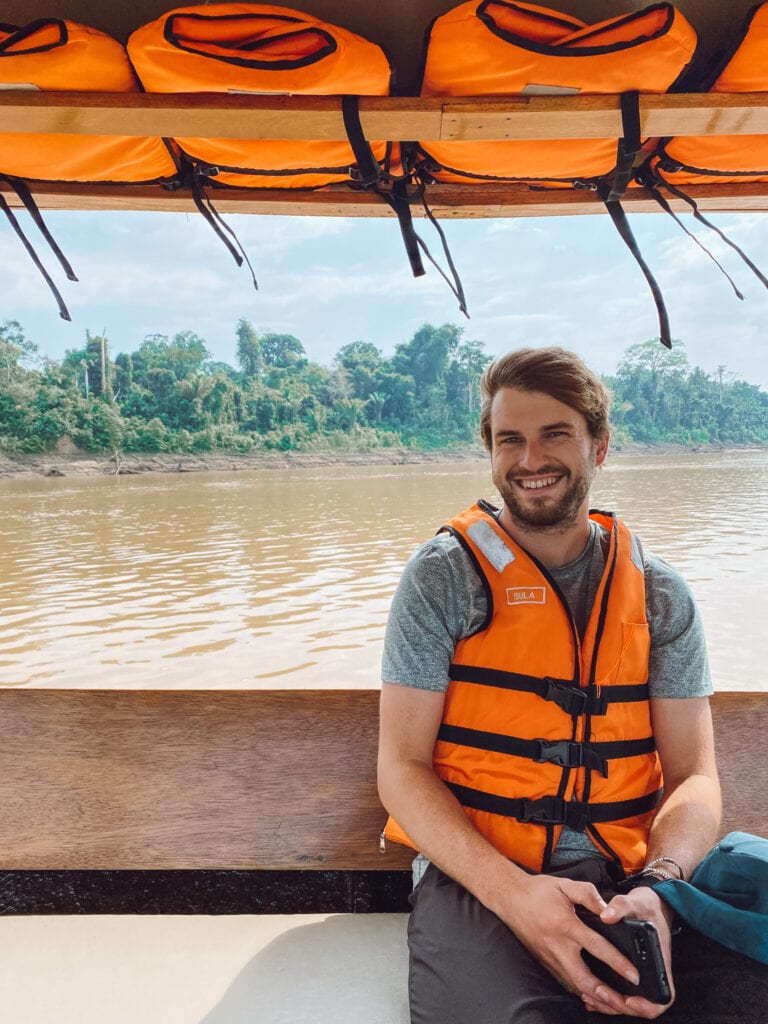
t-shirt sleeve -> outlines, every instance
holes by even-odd
[[[482,623],[485,613],[485,598],[481,583],[460,543],[449,534],[440,534],[417,550],[406,565],[392,601],[385,635],[382,665],[382,678],[387,682],[439,692],[446,691],[449,681],[448,671],[457,641],[475,630]]]
[[[646,595],[651,641],[649,665],[649,687],[651,697],[686,698],[710,695],[713,691],[702,621],[691,590],[679,572],[662,559],[645,551]]]

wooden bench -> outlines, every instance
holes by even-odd
[[[378,839],[385,816],[374,787],[378,691],[61,691],[0,689],[0,940],[14,959],[5,965],[11,1004],[19,1003],[28,1024],[94,1020],[225,1024],[240,1020],[390,1024],[407,1022],[405,928],[411,852],[392,844],[381,854]],[[768,774],[759,748],[768,728],[768,693],[719,693],[712,700],[725,809],[723,833],[736,828],[768,835]],[[35,985],[42,969],[56,979],[46,986]],[[263,1008],[257,1019],[245,1015],[256,999]],[[83,1003],[83,983],[92,995]]]
[[[254,872],[396,872],[408,869],[411,852],[393,843],[381,854],[378,837],[386,816],[376,794],[375,773],[379,691],[335,690],[205,691],[81,691],[9,689],[0,692],[0,871],[232,870]],[[768,729],[768,693],[722,693],[712,699],[725,808],[724,828],[768,833],[768,774],[759,749]]]

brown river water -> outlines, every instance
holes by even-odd
[[[449,516],[480,497],[495,498],[486,463],[464,463],[185,474],[0,480],[0,685],[69,688],[179,688],[370,687],[378,685],[380,654],[388,606],[401,569],[411,552]],[[617,511],[654,551],[676,565],[690,582],[703,613],[716,689],[768,690],[768,450],[657,455],[613,454],[595,484],[593,505]]]

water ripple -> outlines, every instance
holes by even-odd
[[[0,685],[133,688],[293,686],[375,686],[388,607],[403,565],[413,550],[451,514],[480,497],[494,498],[484,463],[221,474],[0,482]],[[674,458],[614,456],[596,481],[595,505],[615,508],[640,533],[646,547],[678,566],[694,588],[707,628],[716,683],[720,688],[762,687],[761,671],[768,658],[762,619],[768,556],[768,452],[742,452]]]

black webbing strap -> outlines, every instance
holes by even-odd
[[[441,275],[457,299],[461,312],[469,319],[465,295],[462,284],[450,252],[445,234],[437,220],[434,216],[427,202],[423,186],[420,195],[425,214],[439,235],[443,250],[454,281],[451,281],[434,259],[421,239],[417,235],[417,239],[425,254]]]
[[[356,187],[372,190],[390,206],[397,218],[413,277],[425,276],[425,269],[421,256],[422,252],[446,282],[457,299],[461,312],[468,317],[464,291],[448,247],[445,235],[432,214],[424,198],[424,187],[422,183],[414,195],[409,193],[410,177],[402,177],[390,180],[375,158],[363,131],[359,113],[359,97],[345,94],[342,98],[342,114],[346,133],[357,164],[350,172]],[[411,210],[411,204],[414,198],[420,198],[427,216],[439,234],[448,265],[452,276],[452,281],[434,259],[425,243],[415,230]]]
[[[71,316],[60,292],[19,223],[13,211],[0,191],[0,208],[49,288],[57,303],[60,318],[71,322]],[[14,190],[31,216],[64,269],[68,279],[74,281],[78,280],[71,267],[48,230],[31,195],[25,185],[18,180],[2,177]]]
[[[403,241],[414,278],[424,276],[426,272],[421,257],[420,246],[424,246],[414,228],[406,180],[396,180],[392,185],[391,191],[375,190],[389,204],[397,217]]]
[[[443,723],[440,727],[437,738],[442,741],[483,750],[529,759],[537,763],[551,763],[559,767],[570,768],[586,768],[597,771],[605,777],[608,773],[608,760],[636,756],[653,752],[656,746],[652,737],[630,740],[581,743],[567,740],[526,739]]]
[[[648,700],[648,687],[646,683],[613,685],[607,687],[587,689],[579,688],[570,680],[534,676],[488,668],[452,663],[449,668],[449,678],[458,682],[472,683],[534,694],[545,700],[552,701],[570,715],[604,715],[609,704],[638,702]]]
[[[502,797],[447,781],[446,784],[463,806],[473,809],[513,818],[520,821],[545,825],[564,825],[576,831],[584,832],[588,824],[597,824],[622,820],[646,813],[655,809],[661,801],[663,793],[661,789],[642,797],[621,801],[601,803],[586,803],[550,796],[534,800]]]
[[[628,91],[620,95],[620,107],[622,123],[622,135],[617,144],[617,163],[613,172],[608,201],[619,201],[623,196],[633,176],[635,161],[642,148],[639,99],[639,91]]]
[[[644,186],[664,212],[670,215],[680,227],[716,265],[729,282],[737,298],[743,301],[744,297],[729,274],[713,254],[706,248],[698,237],[688,229],[684,223],[671,207],[655,183],[642,179]]]
[[[691,208],[695,219],[712,230],[728,245],[738,254],[764,286],[768,287],[768,279],[738,245],[731,240],[723,231],[701,214],[695,201],[680,189],[668,182],[664,181],[663,186],[673,194],[687,203]],[[743,297],[734,286],[739,298]]]
[[[252,265],[241,243],[232,229],[214,207],[203,186],[200,175],[193,170],[190,183],[194,202],[198,210],[224,244],[239,267],[245,263],[251,275],[254,289],[258,291],[258,285]],[[234,243],[226,236],[230,235]]]
[[[598,187],[598,191],[615,226],[621,237],[634,257],[645,277],[650,289],[657,309],[659,324],[659,338],[662,344],[671,349],[672,345],[669,318],[661,291],[650,269],[643,258],[625,213],[619,201],[610,199],[611,190],[607,183],[601,183]]]
[[[368,188],[374,186],[378,183],[382,175],[382,168],[373,153],[363,131],[359,113],[359,97],[352,95],[344,95],[342,99],[342,113],[344,125],[348,140],[355,156],[356,166],[354,173],[354,179],[361,188]]]
[[[404,180],[393,182],[391,190],[380,187],[385,176],[379,163],[376,159],[363,131],[359,113],[359,97],[345,94],[342,98],[342,113],[345,130],[355,158],[356,167],[350,169],[350,173],[357,187],[374,191],[390,206],[397,217],[401,233],[412,272],[414,277],[425,276],[425,271],[419,249],[419,240],[413,225],[409,199],[407,193],[407,184]]]

